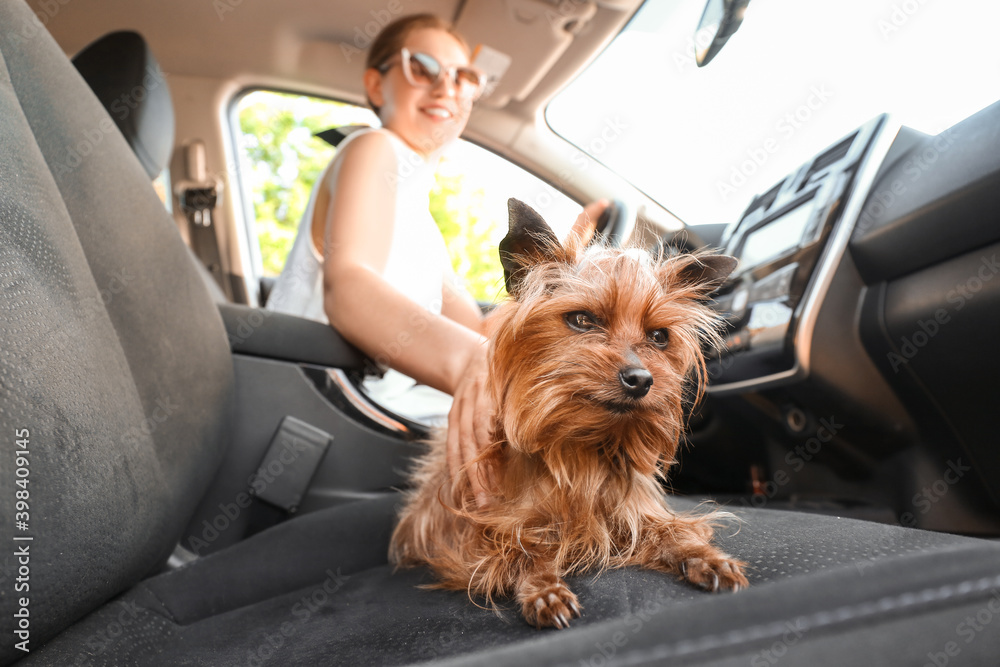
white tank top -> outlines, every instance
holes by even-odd
[[[445,242],[429,210],[429,194],[435,183],[434,175],[435,165],[413,150],[393,132],[383,127],[353,132],[341,144],[329,169],[334,169],[344,149],[356,136],[369,132],[378,132],[389,138],[396,157],[396,173],[385,175],[387,196],[395,196],[395,211],[390,249],[382,276],[393,287],[434,314],[441,314],[443,282],[452,272]],[[323,259],[312,243],[311,225],[317,194],[322,185],[322,177],[314,187],[284,268],[269,297],[265,308],[328,323],[323,304]],[[414,380],[390,369],[383,378],[367,378],[363,386],[375,401],[404,416],[425,420],[447,414],[452,397],[425,386],[416,384]]]

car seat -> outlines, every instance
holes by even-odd
[[[489,664],[493,665],[786,664],[944,664],[959,654],[965,664],[993,664],[1000,653],[1000,546],[989,541],[859,521],[770,510],[735,510],[743,522],[719,533],[720,545],[750,564],[751,589],[735,595],[704,594],[664,574],[629,569],[572,579],[586,610],[566,631],[537,631],[525,625],[512,607],[496,615],[476,607],[463,593],[418,589],[430,576],[418,570],[392,574],[385,554],[396,499],[389,495],[302,514],[173,569],[164,565],[229,460],[243,399],[233,366],[248,349],[229,342],[224,321],[169,216],[150,186],[148,175],[94,94],[22,0],[0,2],[0,246],[0,483],[5,551],[0,598],[3,620],[0,662],[33,665]],[[14,506],[19,489],[25,506]]]

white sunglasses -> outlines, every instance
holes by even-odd
[[[414,88],[431,89],[438,85],[445,77],[453,84],[459,97],[473,101],[479,98],[485,87],[487,75],[472,66],[453,66],[445,67],[434,57],[423,52],[411,53],[405,46],[401,51],[400,62],[406,79]],[[397,63],[393,61],[389,61],[377,68],[379,72],[384,74]]]

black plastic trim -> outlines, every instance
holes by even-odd
[[[226,328],[231,350],[235,353],[286,361],[311,364],[347,370],[362,370],[369,363],[364,355],[341,336],[329,325],[287,314],[235,304],[219,304],[219,310]]]
[[[999,101],[936,136],[923,138],[881,174],[870,194],[853,233],[850,248],[863,278],[868,285],[894,279],[1000,240],[1000,227],[996,223],[1000,210],[1000,105]]]

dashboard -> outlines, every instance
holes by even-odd
[[[850,235],[851,222],[866,197],[898,128],[887,115],[881,115],[855,130],[794,171],[767,192],[755,198],[737,223],[728,228],[722,240],[724,251],[740,260],[736,272],[716,296],[715,307],[726,316],[728,328],[723,355],[710,364],[711,393],[722,394],[792,382],[807,375],[810,364],[810,340],[819,306]]]
[[[740,261],[732,276],[717,292],[713,305],[726,320],[723,350],[708,362],[709,387],[715,408],[748,415],[788,448],[815,441],[822,420],[843,426],[822,449],[822,460],[840,482],[829,487],[843,493],[848,477],[856,495],[912,510],[912,495],[935,483],[949,466],[960,460],[973,471],[948,493],[948,501],[916,514],[916,525],[932,529],[995,534],[1000,530],[1000,413],[995,409],[1000,365],[1000,199],[1000,101],[936,135],[923,134],[882,114],[836,141],[751,202],[739,219],[727,227],[718,245]],[[779,447],[769,467],[777,471],[788,458]]]

